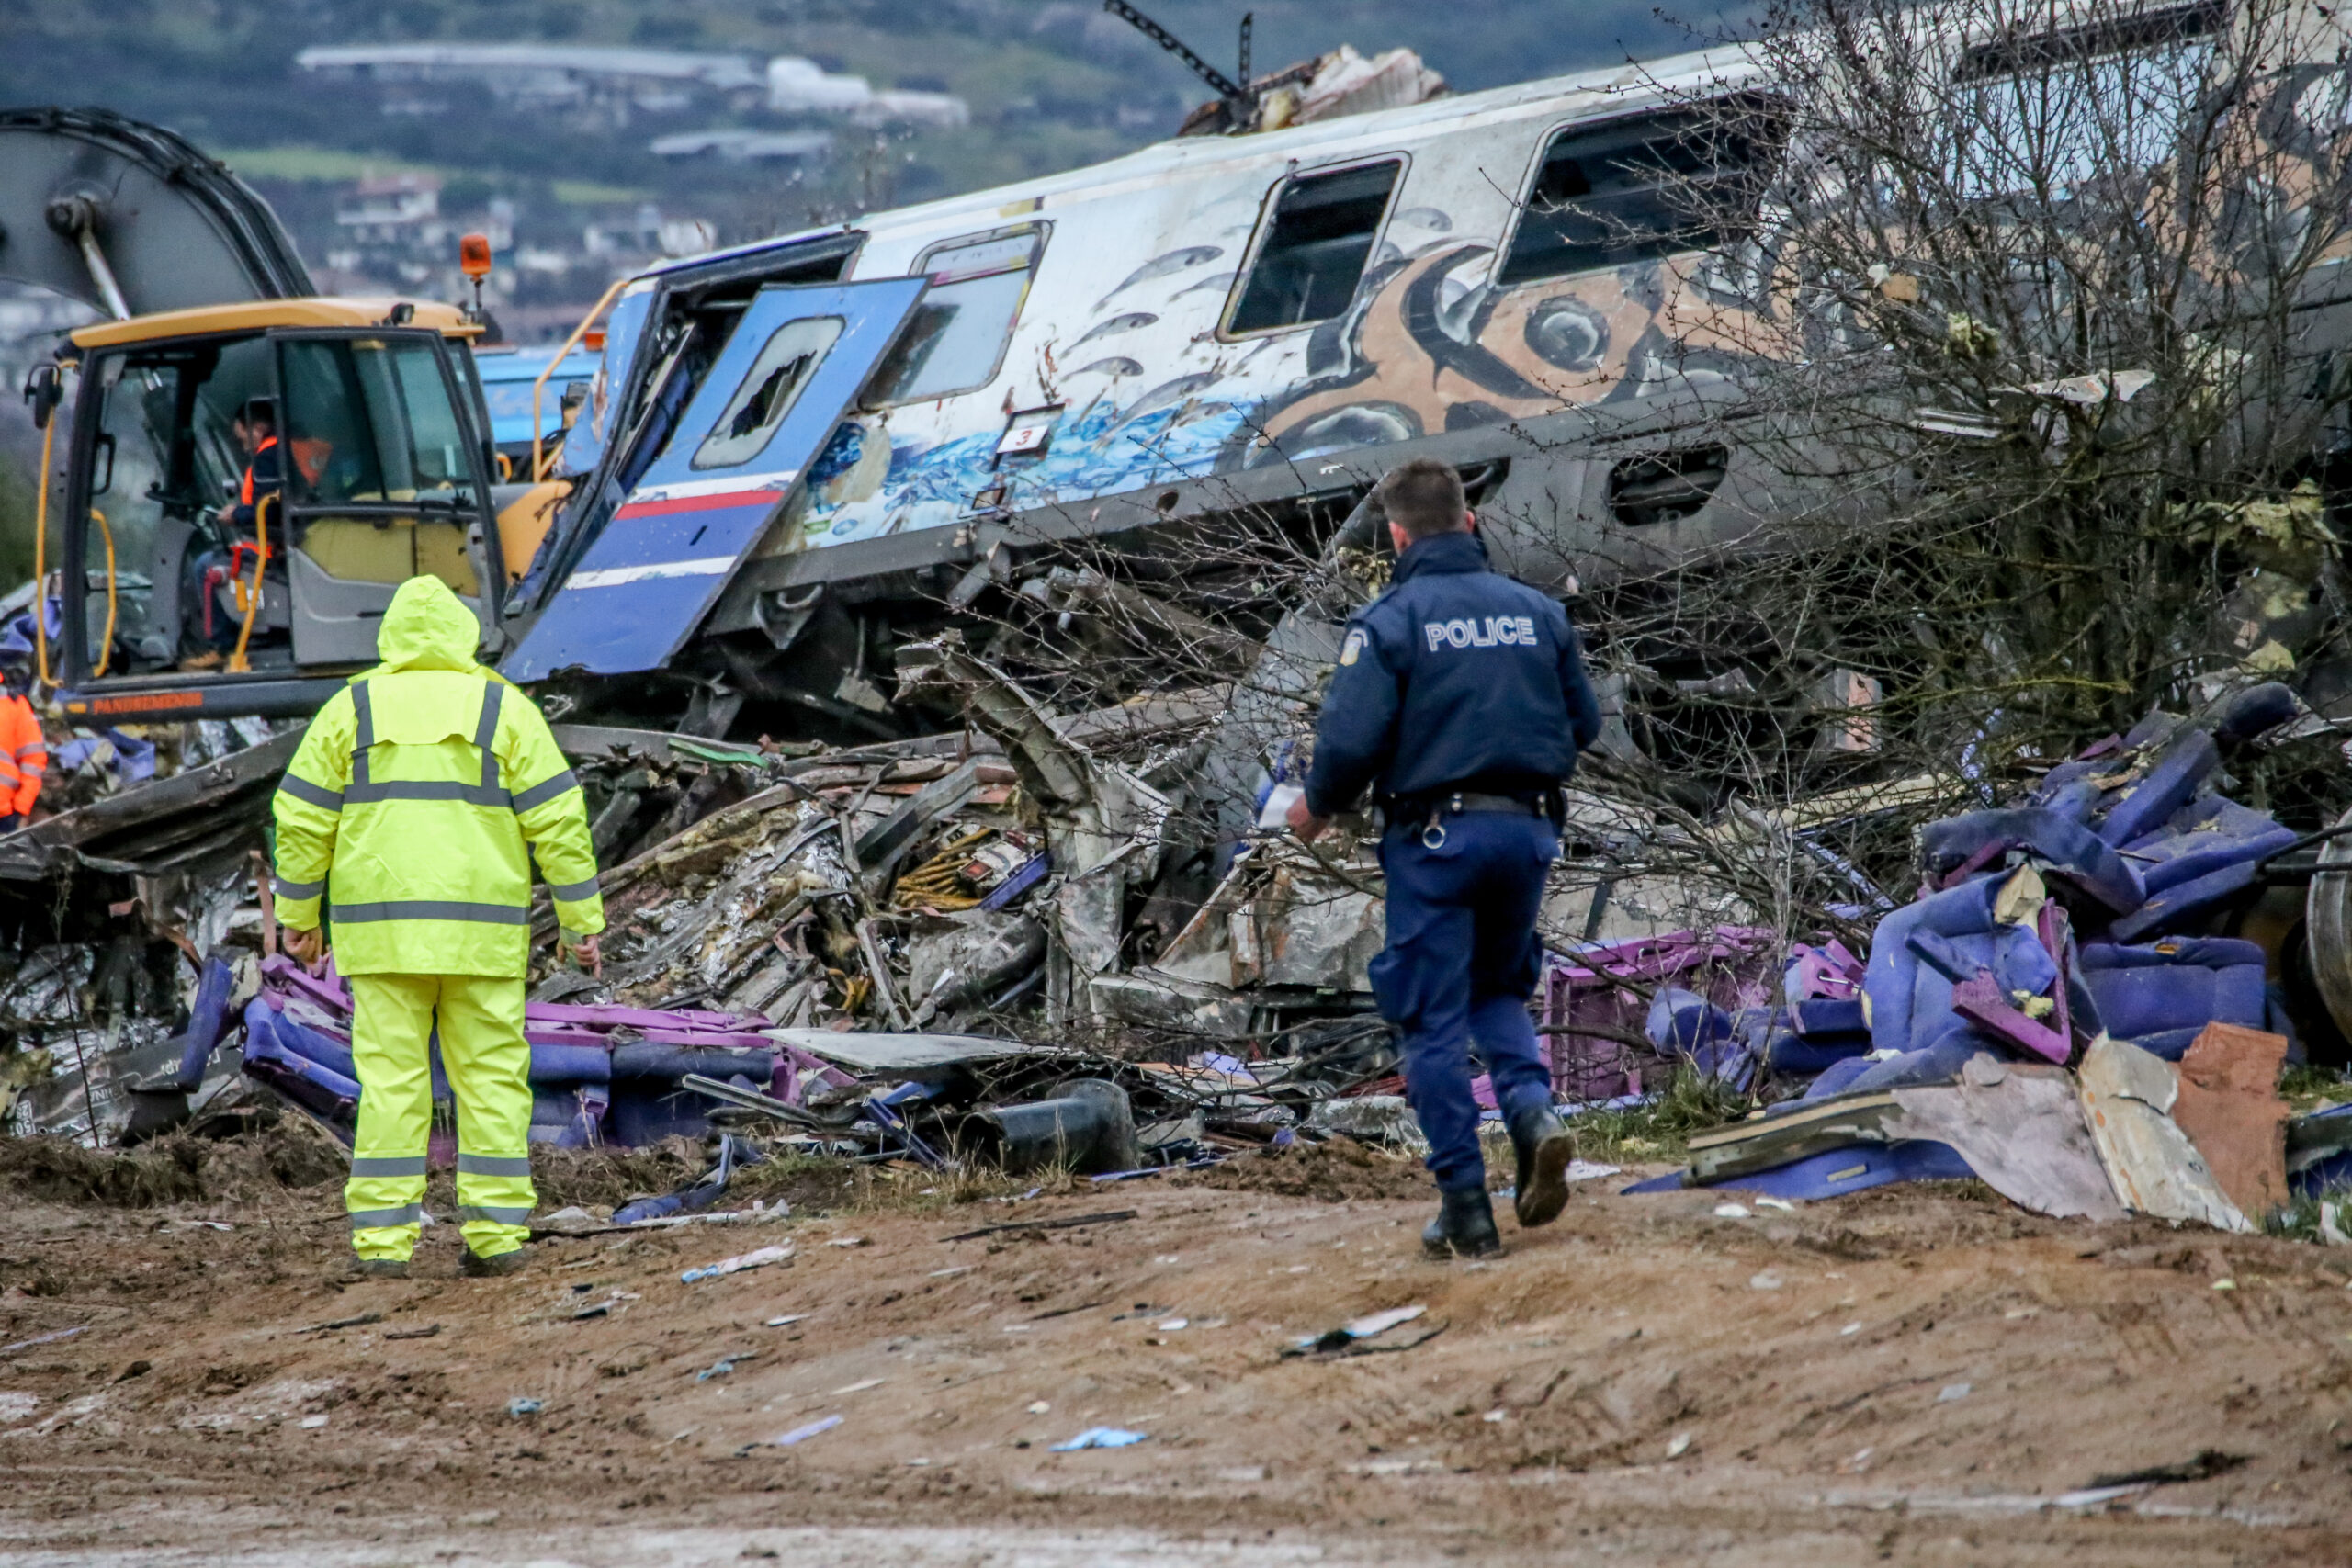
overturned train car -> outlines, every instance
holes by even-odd
[[[1462,468],[1501,562],[1532,581],[1565,586],[1582,561],[1686,550],[1770,503],[1703,416],[1730,389],[1720,325],[1741,295],[1707,258],[1715,242],[1668,188],[1693,172],[1691,91],[1724,80],[1724,61],[1696,55],[1638,71],[1546,81],[1250,136],[1181,138],[1099,166],[670,265],[629,283],[611,310],[602,371],[556,462],[574,488],[508,607],[516,644],[503,669],[599,716],[675,720],[708,733],[811,721],[876,732],[914,721],[888,701],[892,648],[1009,589],[1033,559],[1111,539],[1182,562],[1184,537],[1203,518],[1247,515],[1273,527],[1328,532],[1394,462],[1428,453]],[[1751,148],[1715,136],[1715,155],[1741,159]]]

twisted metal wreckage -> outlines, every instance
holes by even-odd
[[[1408,1146],[1416,1137],[1365,970],[1381,942],[1380,876],[1367,819],[1313,847],[1256,824],[1306,735],[1346,610],[1374,590],[1340,547],[1327,572],[1233,683],[1059,715],[950,633],[901,658],[899,691],[962,705],[964,732],[838,750],[558,726],[588,785],[612,931],[601,981],[548,964],[530,993],[535,1143],[630,1145],[759,1125],[788,1146],[859,1159],[1069,1166],[1106,1179],[1335,1135]],[[1868,785],[1776,817],[1729,811],[1715,829],[1638,807],[1602,780],[1571,790],[1550,926],[1559,929],[1538,1003],[1559,1099],[1577,1107],[1632,1105],[1690,1072],[1769,1102],[1763,1114],[1693,1139],[1690,1166],[1654,1185],[1720,1185],[1814,1198],[1913,1178],[1975,1175],[2028,1208],[2095,1217],[2136,1210],[2235,1228],[2352,1174],[2352,1106],[2290,1118],[2274,1086],[2290,1052],[2338,1053],[2352,998],[2345,827],[2306,836],[2229,797],[2231,761],[2334,733],[2282,685],[2224,691],[2193,718],[2159,714],[2034,778],[2019,796],[1928,822],[1916,834],[1921,895],[1901,906],[1829,850],[1820,828],[1878,812],[1925,816],[1954,796],[1932,778]],[[344,987],[278,954],[257,849],[268,790],[295,738],[262,727],[211,761],[194,726],[178,773],[77,807],[0,843],[12,925],[70,939],[24,942],[5,992],[14,1129],[128,1143],[176,1125],[220,1134],[288,1106],[348,1140],[357,1097]],[[1736,889],[1687,869],[1727,857],[1813,854],[1851,885],[1848,931],[1788,946]],[[747,1144],[720,1137],[718,1168],[650,1213],[712,1202]],[[83,773],[123,774],[155,762],[130,733],[80,759]],[[1710,919],[1679,930],[1645,876]],[[2266,890],[2309,883],[2286,922]]]

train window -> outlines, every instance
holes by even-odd
[[[1497,279],[1503,286],[1625,265],[1673,254],[1710,249],[1727,238],[1749,182],[1744,177],[1757,163],[1761,118],[1751,129],[1747,115],[1701,107],[1564,129],[1554,135],[1545,150]]]
[[[1309,324],[1337,317],[1347,310],[1368,263],[1379,228],[1403,169],[1402,161],[1394,160],[1293,177],[1282,187],[1227,327],[1228,334],[1240,335]]]
[[[1965,51],[1954,72],[1953,179],[1960,196],[1979,199],[2041,189],[2065,200],[2076,186],[2099,175],[2150,169],[2172,157],[2184,126],[2209,108],[2209,82],[2218,37],[2227,19],[2218,0],[2102,20],[2095,24],[1977,45]]]
[[[1023,306],[1046,232],[1043,224],[947,242],[924,252],[914,270],[931,282],[892,352],[876,370],[870,400],[876,406],[930,400],[987,386],[996,376]]]
[[[762,349],[710,432],[697,450],[690,465],[697,470],[739,466],[763,451],[813,371],[842,333],[844,322],[839,316],[794,320],[779,327]]]

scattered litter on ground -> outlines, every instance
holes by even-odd
[[[780,1448],[792,1447],[842,1425],[844,1418],[837,1414],[820,1418],[787,1431],[772,1439],[770,1446]]]
[[[791,1242],[764,1247],[683,1271],[679,1277],[682,1282],[692,1283],[790,1260],[795,1255],[795,1247]]]
[[[711,1366],[697,1371],[695,1375],[696,1382],[707,1382],[714,1378],[731,1374],[739,1362],[752,1359],[753,1352],[739,1352],[714,1362]]]
[[[1298,1338],[1283,1352],[1285,1356],[1344,1351],[1386,1333],[1390,1329],[1422,1317],[1428,1311],[1427,1305],[1416,1304],[1373,1313],[1325,1332]]]
[[[1065,1442],[1050,1445],[1053,1452],[1069,1452],[1092,1449],[1115,1449],[1128,1447],[1148,1440],[1147,1433],[1109,1427],[1098,1427],[1086,1429]]]
[[[2118,1488],[2191,1483],[2204,1480],[2244,1467],[2248,1457],[2209,1448],[2186,1461],[2154,1465],[2118,1473],[2096,1475],[2087,1485],[2092,1489]]]

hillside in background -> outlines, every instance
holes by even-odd
[[[919,200],[1106,158],[1173,133],[1187,107],[1211,95],[1175,59],[1088,0],[0,0],[9,48],[0,53],[0,104],[91,103],[169,126],[227,159],[279,207],[314,268],[338,248],[337,205],[361,177],[407,174],[439,182],[439,210],[458,217],[504,202],[517,248],[579,250],[584,227],[642,227],[643,209],[706,221],[722,242],[806,227],[860,209]],[[297,66],[304,48],[432,41],[594,45],[741,54],[757,69],[784,53],[886,88],[953,96],[969,107],[967,126],[874,126],[775,113],[760,94],[681,95],[675,104],[553,106],[523,83],[447,84],[424,93],[327,76]],[[1255,62],[1262,72],[1348,42],[1369,53],[1401,45],[1416,50],[1459,91],[1687,48],[1689,31],[1660,19],[1647,0],[1471,0],[1443,7],[1389,0],[1258,1]],[[650,149],[661,138],[716,131],[808,131],[831,145],[803,159],[662,158]],[[1230,73],[1242,6],[1225,0],[1156,0],[1151,14]],[[538,294],[594,298],[586,276],[536,286]]]

